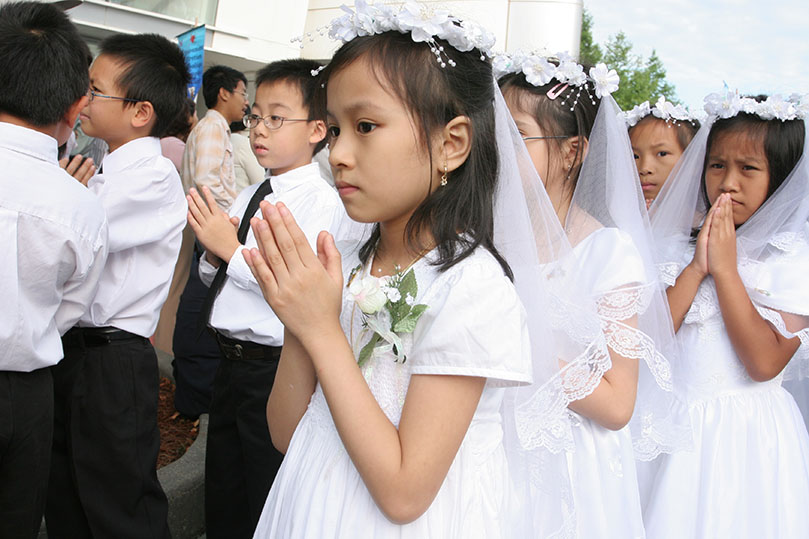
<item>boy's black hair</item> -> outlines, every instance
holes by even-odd
[[[263,84],[270,84],[281,81],[293,84],[300,90],[303,105],[308,109],[308,120],[313,121],[318,120],[325,121],[325,109],[314,102],[314,97],[321,79],[312,73],[316,70],[320,70],[322,64],[314,60],[302,59],[287,59],[270,63],[265,66],[256,74],[256,89]],[[317,153],[324,148],[327,142],[325,138],[314,147],[313,154]]]
[[[227,66],[217,65],[209,68],[203,73],[202,84],[202,92],[205,104],[208,109],[214,108],[218,102],[219,90],[223,88],[230,92],[234,91],[240,80],[247,86],[247,78],[242,72]]]
[[[196,105],[193,99],[189,98],[186,98],[183,109],[167,129],[163,136],[164,137],[176,137],[184,141],[186,140],[192,128],[192,119],[196,109]]]
[[[443,40],[436,39],[435,47],[443,47],[444,54],[456,62],[453,67],[441,68],[427,43],[414,43],[410,35],[392,32],[355,38],[342,46],[321,74],[322,82],[327,84],[328,78],[361,58],[369,62],[378,80],[393,91],[402,101],[420,129],[419,138],[429,153],[430,169],[434,170],[432,153],[429,143],[435,133],[457,116],[467,116],[471,124],[471,149],[465,162],[455,170],[448,173],[448,183],[430,193],[431,177],[424,178],[425,197],[408,221],[405,233],[409,245],[414,252],[421,252],[427,247],[419,242],[419,233],[428,229],[436,243],[438,258],[434,262],[441,271],[445,271],[470,255],[479,246],[486,248],[497,260],[508,277],[513,279],[512,271],[494,244],[494,214],[493,205],[498,173],[498,152],[495,137],[494,92],[491,63],[480,59],[482,54],[479,50],[460,52]],[[360,258],[365,264],[373,252],[380,237],[380,231],[377,223],[370,238],[360,249]],[[319,92],[321,103],[325,103],[325,91]]]
[[[573,87],[563,90],[561,95],[554,99],[548,98],[548,93],[560,83],[556,79],[543,86],[537,87],[528,82],[524,74],[520,72],[508,74],[500,78],[498,82],[504,95],[511,94],[516,100],[518,107],[524,112],[532,115],[545,136],[583,137],[588,140],[592,130],[600,101],[593,91],[589,97],[582,96],[574,101],[569,93],[578,91]],[[575,165],[567,175],[566,194],[571,198],[575,190],[583,161],[584,146],[579,143],[574,161]],[[560,155],[565,139],[546,139],[547,143],[555,147],[557,151],[549,151],[550,156]],[[545,178],[547,171],[538,171],[541,177]],[[584,71],[588,73],[590,66],[583,65]]]
[[[689,121],[680,121],[668,122],[651,114],[643,118],[635,125],[628,128],[628,132],[630,136],[633,130],[641,124],[653,121],[665,122],[668,127],[675,129],[675,134],[681,151],[684,151],[693,139],[700,127],[700,122],[696,119]]]
[[[88,60],[91,56],[88,47],[63,11],[50,4],[38,2],[12,2],[0,6],[0,97],[0,110],[38,127],[53,125],[61,120],[73,104],[87,94],[89,87]]]
[[[102,40],[99,54],[109,56],[124,67],[115,84],[125,97],[138,101],[149,101],[154,109],[156,119],[149,136],[162,137],[175,120],[186,108],[187,85],[190,81],[190,76],[183,54],[178,45],[157,34],[148,34],[128,35],[118,34]],[[133,106],[137,103],[126,101],[123,106]]]
[[[710,207],[705,180],[712,144],[721,136],[731,134],[744,133],[762,143],[769,171],[768,199],[786,179],[796,165],[803,153],[805,134],[804,120],[797,119],[782,121],[777,119],[765,120],[754,114],[741,112],[732,117],[718,120],[712,126],[707,138],[705,157],[702,170],[701,193],[706,207]],[[767,96],[760,95],[752,97],[758,102],[766,101]]]

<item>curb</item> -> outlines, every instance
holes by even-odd
[[[168,500],[169,505],[168,522],[173,539],[197,539],[205,530],[204,505],[204,476],[208,421],[208,413],[200,416],[199,432],[194,442],[182,457],[158,470],[157,474]]]

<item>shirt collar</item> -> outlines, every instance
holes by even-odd
[[[158,137],[139,137],[123,145],[105,157],[102,164],[104,174],[121,171],[129,167],[135,162],[146,157],[158,156],[162,155],[160,143]]]
[[[0,122],[0,147],[6,148],[10,150],[30,156],[40,160],[56,164],[58,163],[58,145],[56,140],[52,137],[39,131],[5,122]]]
[[[323,181],[319,169],[319,165],[315,162],[293,169],[280,175],[275,176],[271,175],[269,169],[265,177],[270,180],[273,188],[273,192],[278,194],[289,191],[308,182],[319,180]]]

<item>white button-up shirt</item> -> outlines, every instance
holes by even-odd
[[[180,247],[182,231],[186,223],[187,205],[179,175],[170,160],[162,156],[159,139],[151,136],[131,140],[104,158],[102,173],[92,177],[87,186],[100,200],[106,212],[109,225],[109,255],[100,282],[99,289],[87,312],[81,319],[79,325],[85,327],[113,326],[145,337],[151,336],[155,331],[161,307],[166,299]]]
[[[244,247],[239,247],[229,261],[226,278],[212,309],[210,324],[219,331],[232,338],[272,346],[281,346],[283,342],[283,325],[266,302],[259,286],[242,255],[242,248],[258,247],[251,228],[246,238]],[[287,206],[314,250],[320,230],[331,230],[341,222],[345,214],[339,194],[321,177],[318,164],[312,163],[280,175],[270,177],[273,192],[263,199],[271,203],[283,202]],[[261,183],[249,186],[241,192],[230,210],[230,215],[243,219],[250,199]],[[209,287],[217,271],[204,256],[200,259],[199,270],[201,280]],[[261,217],[260,208],[254,216]]]
[[[60,336],[72,326],[86,310],[96,291],[106,255],[107,225],[103,209],[96,198],[83,186],[57,165],[57,141],[44,133],[0,121],[0,231],[0,249],[2,253],[0,264],[0,297],[3,304],[0,310],[0,370],[28,372],[56,364],[63,356]]]

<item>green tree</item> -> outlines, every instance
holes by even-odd
[[[632,44],[622,31],[610,37],[603,47],[595,43],[592,34],[592,16],[584,9],[583,14],[580,56],[582,62],[592,64],[603,62],[609,67],[616,70],[620,78],[619,90],[612,95],[622,109],[627,110],[644,101],[648,100],[653,103],[661,95],[670,101],[677,103],[675,87],[666,80],[666,69],[654,49],[647,59],[635,53]]]
[[[602,51],[598,44],[594,42],[592,31],[592,15],[585,9],[583,9],[580,45],[580,62],[583,63],[594,65],[602,60]]]

